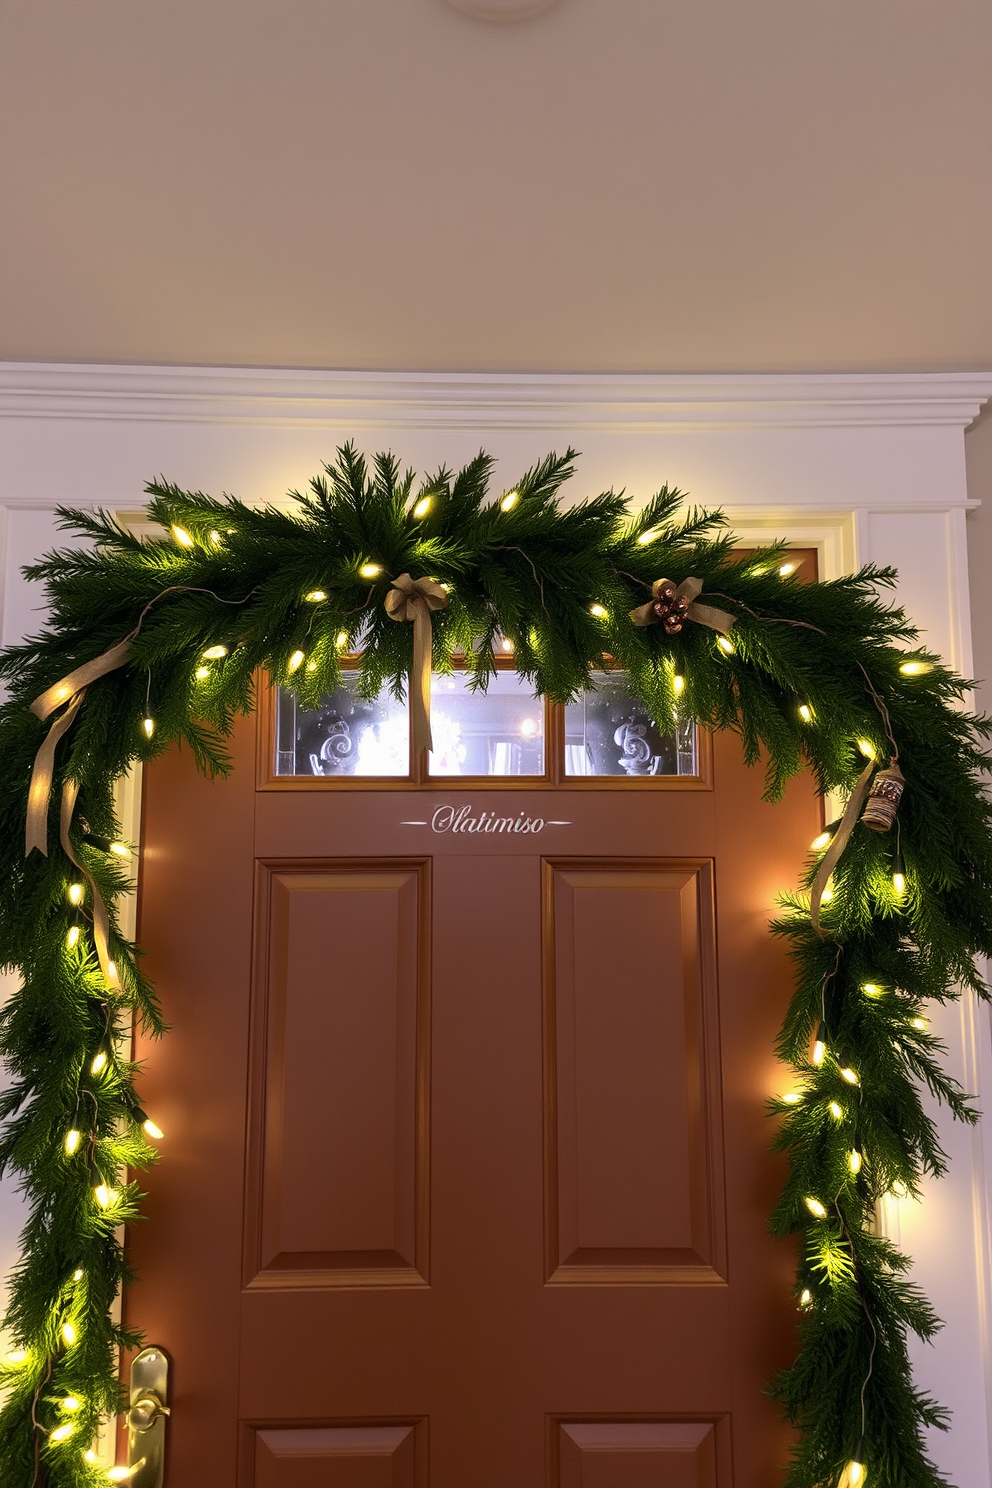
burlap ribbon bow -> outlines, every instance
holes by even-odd
[[[645,604],[630,610],[630,617],[635,625],[643,627],[660,622],[668,635],[680,633],[686,619],[727,634],[735,623],[734,616],[717,608],[697,603],[696,598],[703,589],[702,580],[690,576],[677,585],[668,578],[659,578],[652,586],[652,599]]]
[[[448,606],[447,590],[428,578],[413,580],[408,572],[397,577],[385,598],[385,608],[391,620],[413,622],[413,659],[410,690],[412,709],[412,729],[414,749],[433,749],[430,719],[431,688],[432,634],[431,613]]]

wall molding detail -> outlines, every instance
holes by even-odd
[[[992,393],[992,373],[817,374],[592,374],[391,372],[0,362],[0,417],[143,421],[348,429],[431,428],[614,430],[936,426],[967,427]]]

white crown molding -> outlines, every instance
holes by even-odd
[[[968,426],[992,394],[992,373],[829,374],[618,374],[434,373],[0,362],[0,417],[337,428],[352,431],[380,428],[493,428],[630,431],[818,427]]]

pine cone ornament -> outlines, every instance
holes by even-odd
[[[692,601],[688,595],[680,595],[674,583],[668,581],[661,586],[651,604],[651,609],[654,615],[661,623],[666,634],[675,635],[679,633],[685,624]]]

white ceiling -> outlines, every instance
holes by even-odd
[[[476,21],[439,0],[2,0],[0,7],[0,358],[427,369],[636,370],[977,368],[992,365],[992,4],[979,0],[565,0],[543,15],[514,25]]]

